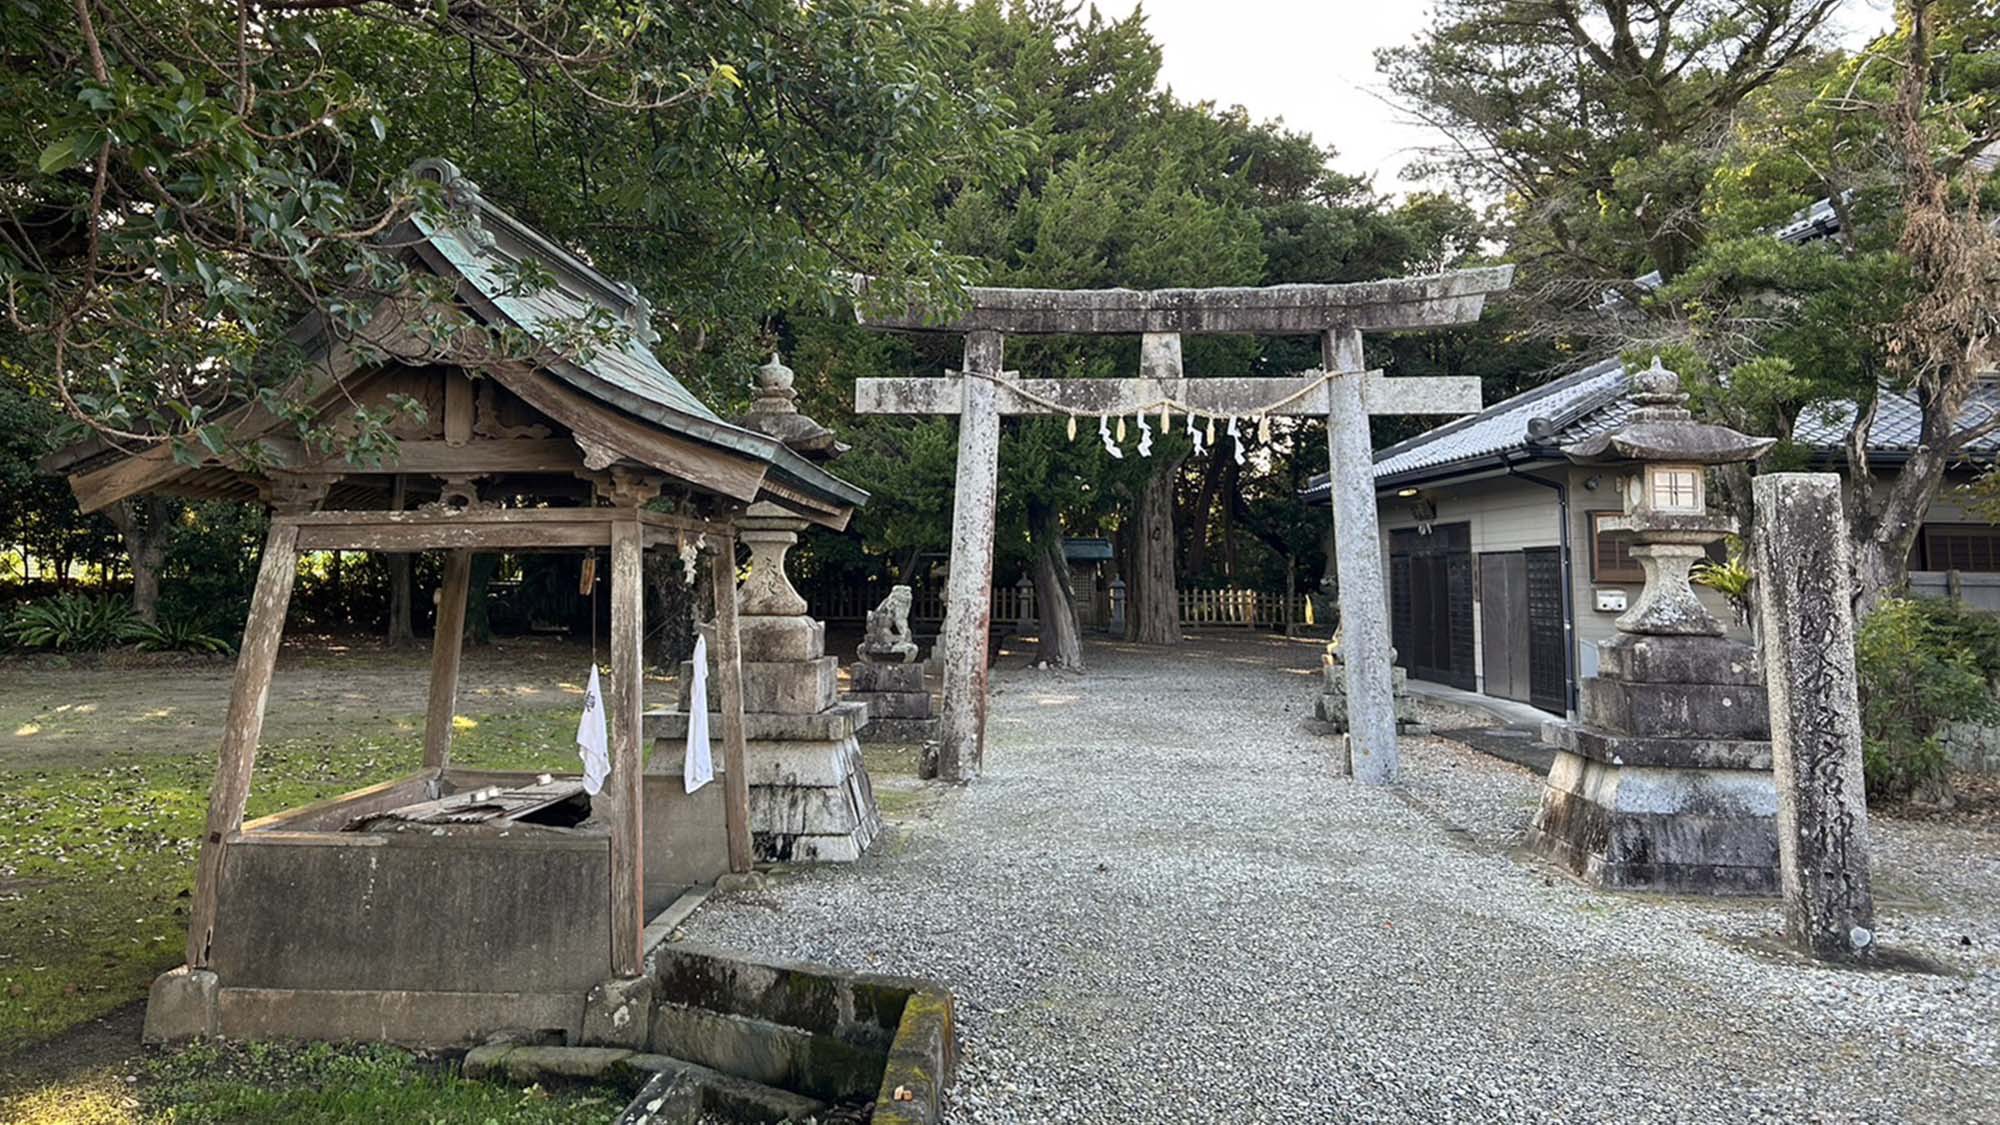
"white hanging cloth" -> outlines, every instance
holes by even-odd
[[[583,712],[580,718],[576,739],[583,766],[583,785],[586,793],[593,796],[599,793],[610,772],[608,752],[608,729],[598,670],[593,662],[588,682]]]
[[[713,780],[714,776],[709,733],[709,712],[707,686],[707,655],[705,638],[697,634],[693,650],[688,725],[683,773],[685,792],[692,793]]]

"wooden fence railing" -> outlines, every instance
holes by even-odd
[[[1288,615],[1285,595],[1249,589],[1179,590],[1179,616],[1184,627],[1281,628],[1305,623],[1306,594],[1293,595]],[[813,615],[827,622],[859,622],[888,592],[871,587],[841,587],[802,590]],[[1037,620],[1035,591],[1030,584],[994,587],[991,592],[991,620],[996,628],[1032,627]],[[912,591],[911,623],[934,626],[944,619],[943,590],[934,588]],[[1120,583],[1115,590],[1097,597],[1103,604],[1083,614],[1087,626],[1123,618],[1123,587]]]

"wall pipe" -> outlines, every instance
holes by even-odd
[[[1574,608],[1574,580],[1570,531],[1571,519],[1569,489],[1566,482],[1551,481],[1531,476],[1519,471],[1518,464],[1502,454],[1501,461],[1508,475],[1522,481],[1550,488],[1557,493],[1559,512],[1559,562],[1561,579],[1564,637],[1564,691],[1566,712],[1573,719],[1577,713],[1576,646],[1577,642]]]

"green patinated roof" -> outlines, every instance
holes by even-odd
[[[649,306],[633,287],[614,282],[580,258],[489,201],[447,161],[425,159],[412,170],[442,182],[453,212],[451,218],[417,215],[410,220],[422,239],[418,249],[433,266],[460,278],[505,318],[545,343],[602,308],[630,329],[622,347],[596,347],[587,354],[549,364],[550,373],[603,403],[679,435],[761,459],[790,484],[843,505],[860,506],[869,494],[800,456],[775,439],[724,420],[683,385],[652,353]],[[554,276],[554,282],[518,293],[508,278],[514,267],[529,259]]]

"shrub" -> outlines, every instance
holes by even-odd
[[[27,604],[14,613],[7,627],[10,638],[23,647],[49,649],[61,652],[87,652],[102,651],[127,642],[142,624],[128,603],[116,597],[67,593]]]
[[[1929,798],[1945,793],[1948,760],[1939,739],[1947,724],[1993,718],[2000,710],[1996,707],[1991,677],[2000,670],[2000,620],[1947,601],[1928,599],[1888,599],[1862,624],[1857,637],[1857,671],[1861,699],[1867,791],[1872,799],[1895,799],[1916,793]]]
[[[152,652],[185,652],[207,654],[226,654],[233,651],[233,645],[226,639],[206,631],[203,623],[189,616],[168,616],[163,614],[157,625],[137,624],[128,636],[140,650]]]

